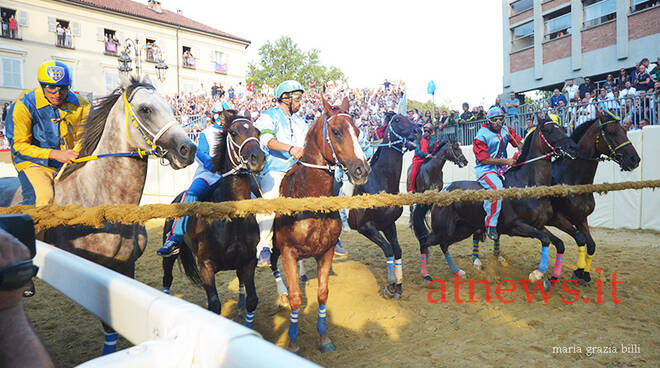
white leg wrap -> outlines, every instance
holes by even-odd
[[[402,283],[403,276],[402,267],[402,260],[400,259],[396,259],[394,265],[394,267],[396,282],[398,284]]]
[[[272,212],[271,214],[256,214],[255,216],[259,227],[260,237],[259,243],[257,245],[257,258],[265,246],[272,249],[272,243],[273,233],[272,229],[275,216]],[[268,199],[278,198],[280,185],[285,173],[277,172],[268,172],[262,177],[260,182],[263,198]]]

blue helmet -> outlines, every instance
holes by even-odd
[[[499,107],[497,106],[493,106],[488,110],[487,115],[487,119],[489,120],[496,117],[502,117],[502,119],[505,115],[504,111]]]
[[[40,84],[50,85],[57,86],[71,86],[71,73],[68,67],[65,63],[58,61],[48,61],[41,64],[38,70],[38,80]]]
[[[275,97],[279,100],[284,93],[289,93],[295,91],[299,91],[304,92],[304,87],[298,82],[294,80],[288,80],[283,82],[278,85],[275,91]]]

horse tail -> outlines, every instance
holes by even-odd
[[[202,282],[196,260],[194,255],[190,247],[186,244],[182,244],[180,247],[179,260],[183,266],[185,274],[192,283],[197,286],[202,287]]]
[[[413,228],[416,236],[420,243],[420,244],[424,244],[429,235],[429,231],[427,228],[425,220],[427,214],[431,207],[431,204],[418,204],[414,206],[413,215]]]

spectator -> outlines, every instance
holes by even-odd
[[[214,82],[212,87],[211,88],[211,92],[212,98],[216,99],[218,96],[218,89],[217,82]]]
[[[574,83],[573,79],[569,79],[565,84],[563,89],[561,91],[565,93],[568,100],[573,100],[576,96],[579,90],[578,86],[574,85]]]
[[[622,121],[622,123],[621,123],[624,130],[627,131],[631,130],[632,125],[632,121],[630,117],[626,116]]]
[[[514,123],[518,121],[519,111],[518,107],[520,106],[520,100],[515,96],[515,92],[511,92],[510,94],[510,98],[505,101],[506,113],[509,117],[510,121],[510,123]]]
[[[615,82],[612,74],[608,74],[606,78],[606,80],[603,85],[608,93],[612,88],[614,86],[616,86],[616,82]]]
[[[650,75],[646,72],[646,68],[642,63],[639,67],[639,71],[636,76],[635,85],[635,89],[638,91],[645,91],[652,88],[653,86]],[[646,62],[648,65],[648,61],[646,58]]]
[[[644,119],[642,119],[639,124],[639,129],[643,129],[645,127],[649,125],[649,124],[648,120]]]
[[[559,102],[563,102],[564,106],[568,104],[568,102],[563,94],[560,93],[559,89],[555,88],[557,89],[554,89],[553,94],[550,99],[550,107],[553,108],[559,106]]]
[[[575,125],[575,128],[588,121],[596,118],[596,114],[594,105],[589,103],[590,102],[588,97],[585,97],[582,101],[582,106],[577,109],[578,116],[577,121]],[[587,96],[589,93],[587,91]]]
[[[386,78],[383,84],[386,91],[390,89],[391,84]]]
[[[467,122],[475,119],[472,112],[469,111],[469,105],[466,101],[462,104],[463,112],[460,116],[460,119],[464,121],[465,122]]]
[[[525,130],[523,136],[524,139],[525,137],[526,139],[527,135],[534,126],[534,120],[531,118],[527,118],[526,121],[526,125]]]
[[[230,87],[227,92],[228,92],[228,95],[229,99],[233,99],[235,96],[235,91],[233,86],[230,86]]]
[[[57,23],[56,29],[57,39],[57,46],[64,46],[64,34],[65,30],[64,29],[60,23]]]
[[[636,94],[636,90],[633,86],[632,88],[632,84],[630,81],[626,81],[625,84],[625,88],[624,88],[621,90],[620,95],[622,98],[630,95],[631,96],[635,95]]]
[[[585,77],[584,79],[584,83],[580,84],[579,88],[578,86],[580,100],[581,99],[584,99],[587,92],[594,94],[592,93],[594,93],[596,89],[595,85],[591,82],[591,78],[589,77]]]
[[[1,20],[2,26],[2,36],[4,37],[8,37],[9,35],[9,19],[7,16],[6,12],[2,12]]]
[[[628,82],[628,74],[626,70],[627,69],[621,68],[620,71],[618,85],[619,90],[621,90],[622,91],[625,87],[626,89],[625,84],[627,80]]]
[[[16,20],[13,14],[12,14],[9,19],[9,37],[12,38],[18,38],[18,25]]]
[[[68,48],[72,48],[72,34],[70,26],[66,26],[64,30],[64,42],[65,42],[64,46]]]
[[[660,55],[657,59],[657,62],[655,66],[651,69],[650,74],[653,80],[656,81],[660,81]]]

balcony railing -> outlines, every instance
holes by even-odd
[[[227,74],[228,70],[228,66],[227,64],[217,63],[215,65],[215,72],[218,73],[223,74]]]
[[[194,57],[190,56],[183,56],[183,64],[184,68],[196,69],[196,60]]]

